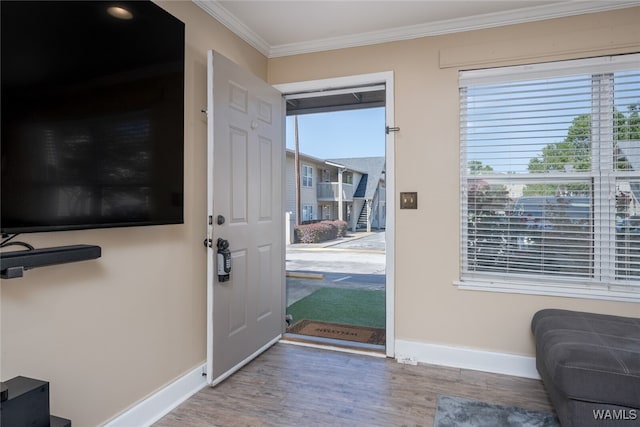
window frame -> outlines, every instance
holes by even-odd
[[[302,221],[312,221],[314,220],[313,215],[313,204],[303,204],[301,213]],[[306,215],[307,216],[309,217],[305,219]]]
[[[478,85],[524,82],[565,77],[575,75],[603,75],[626,71],[640,71],[640,54],[623,55],[594,58],[478,70],[459,71],[459,88],[461,93],[459,109],[460,115],[460,240],[460,264],[459,279],[453,282],[459,289],[571,297],[640,302],[640,280],[624,284],[618,281],[603,281],[600,275],[581,279],[574,277],[567,278],[546,276],[542,274],[515,274],[507,272],[479,272],[468,269],[469,264],[467,250],[469,239],[467,216],[468,202],[468,180],[473,174],[467,172],[467,147],[464,116],[466,103],[462,102],[467,87]],[[615,242],[615,235],[611,237],[612,224],[602,225],[607,221],[612,221],[611,217],[599,212],[594,218],[592,237],[594,244],[594,264],[596,269],[606,268],[615,270],[617,260],[615,248],[606,253],[605,243]],[[592,208],[607,210],[599,206],[606,188],[615,187],[616,179],[624,177],[624,173],[612,174],[603,173],[594,166],[590,172],[573,175],[557,174],[541,174],[540,178],[551,181],[555,178],[562,179],[592,179],[592,188],[598,188],[592,201]],[[515,179],[509,178],[510,183],[526,183],[539,177],[528,173]],[[604,155],[592,154],[593,162],[598,162]],[[599,143],[598,137],[592,134],[592,147]],[[602,152],[611,147],[599,146],[594,151]]]
[[[301,177],[301,181],[302,187],[309,188],[313,188],[313,166],[304,164],[302,166]]]

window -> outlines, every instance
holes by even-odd
[[[640,55],[621,56],[464,72],[460,72],[461,216],[461,285],[524,292],[579,295],[627,300],[640,298]]]
[[[304,204],[306,205],[303,205],[302,214],[302,221],[309,221],[313,220],[313,206],[308,204]]]
[[[347,184],[353,184],[353,174],[350,172],[344,172],[343,175],[343,182]]]
[[[306,165],[302,165],[302,186],[305,187],[312,187],[313,183],[313,168],[310,166]]]
[[[330,205],[322,205],[323,219],[328,220],[332,219],[331,218],[331,216],[332,210]]]

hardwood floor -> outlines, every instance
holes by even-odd
[[[540,381],[483,372],[429,365],[412,366],[400,364],[393,360],[279,343],[215,388],[206,387],[156,423],[155,427],[239,426],[433,426],[437,397],[441,394],[471,398],[506,405],[513,405],[534,410],[553,411]]]

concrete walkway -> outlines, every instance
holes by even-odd
[[[286,253],[287,287],[287,306],[323,287],[381,290],[385,289],[385,231],[375,232],[354,233],[347,237],[317,244],[296,244],[288,245]],[[323,277],[319,280],[307,277]]]
[[[319,243],[313,243],[309,244],[305,243],[287,244],[287,252],[290,250],[298,250],[323,249],[331,248],[338,249],[369,249],[383,251],[385,250],[385,231],[373,231],[371,232],[350,232],[345,237],[341,237],[332,240]]]

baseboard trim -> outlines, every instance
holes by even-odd
[[[395,351],[396,359],[400,362],[413,364],[418,363],[425,363],[458,368],[475,370],[536,379],[541,379],[535,367],[535,358],[531,357],[487,351],[469,348],[449,346],[408,340],[395,340]],[[206,364],[202,364],[142,401],[107,423],[104,427],[150,426],[207,385],[206,377],[202,375],[206,368]]]
[[[143,427],[150,426],[190,397],[206,386],[206,377],[202,374],[205,372],[206,364],[202,364],[178,379],[161,389],[104,425],[107,427],[127,427],[138,426]]]
[[[528,378],[541,379],[536,369],[535,357],[531,357],[487,351],[470,348],[449,346],[408,340],[395,340],[395,356],[399,362],[412,364],[419,363],[425,363],[444,366],[490,372]]]

